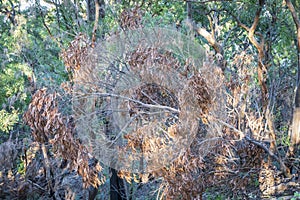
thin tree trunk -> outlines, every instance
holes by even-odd
[[[297,34],[297,52],[298,64],[297,62],[298,73],[296,91],[295,104],[295,108],[293,114],[292,128],[292,132],[290,137],[291,141],[290,152],[288,153],[294,153],[294,147],[300,144],[300,89],[299,85],[300,79],[300,21],[299,17],[298,17],[294,6],[290,0],[285,0],[286,4],[292,15],[294,22],[296,26]]]
[[[48,156],[46,147],[44,143],[42,143],[41,146],[42,153],[44,158],[43,163],[44,161],[45,173],[47,174],[45,174],[48,185],[48,190],[50,191],[48,191],[50,195],[53,193],[52,181],[53,179],[51,176],[51,171],[50,162]]]
[[[118,172],[116,169],[110,168],[109,169],[111,173],[110,182],[110,199],[113,200],[127,200],[126,193],[125,185],[124,184],[124,180],[122,179],[118,176]],[[105,133],[108,138],[111,138],[112,132],[115,129],[119,129],[119,127],[115,127],[114,123],[113,125],[112,113],[108,112],[106,112],[105,115]],[[110,93],[111,91],[111,89],[110,88],[106,88],[107,92]],[[108,103],[108,108],[110,111],[109,107],[111,106],[109,101]],[[113,85],[117,84],[116,83],[115,81]],[[110,77],[106,79],[110,80]],[[119,131],[120,130],[116,131],[119,132]]]
[[[97,16],[96,15],[98,15],[98,17],[102,19],[103,18],[105,17],[105,11],[104,6],[105,8],[105,4],[104,0],[86,0],[87,8],[87,15],[88,21],[93,22],[95,21]],[[98,11],[98,14],[97,13]]]

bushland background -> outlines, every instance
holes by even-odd
[[[242,1],[210,0],[191,0],[187,1],[156,0],[131,1],[115,0],[64,0],[26,1],[0,0],[0,7],[0,184],[0,199],[183,199],[254,199],[271,198],[296,199],[300,197],[299,168],[299,134],[292,128],[293,114],[295,118],[299,104],[295,99],[299,72],[300,38],[300,2],[296,0],[248,0]],[[185,154],[166,167],[150,174],[133,174],[129,172],[114,171],[91,157],[77,140],[72,124],[72,113],[63,107],[71,103],[64,100],[70,93],[75,71],[80,67],[86,53],[101,41],[127,29],[134,29],[145,26],[165,26],[194,37],[206,50],[208,61],[221,69],[226,91],[226,120],[222,130],[223,134],[212,152],[203,157],[197,150],[201,144],[195,140]]]

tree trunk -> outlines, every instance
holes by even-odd
[[[117,170],[110,168],[110,170],[112,174],[110,180],[110,199],[113,200],[127,200],[126,196],[126,192],[123,179],[119,178],[117,174],[118,174]]]
[[[110,172],[111,172],[110,183],[110,199],[113,200],[127,200],[126,194],[126,190],[124,184],[124,180],[120,178],[117,174],[118,174],[118,171],[117,170],[113,168],[109,168]],[[112,121],[113,121],[111,112],[106,112],[105,115],[105,133],[107,137],[107,138],[111,138],[112,132],[115,129],[120,129],[117,127],[113,127],[116,125],[113,125]],[[107,92],[111,92],[112,91],[108,88],[107,87]],[[109,107],[111,106],[108,106],[109,111],[110,110]],[[109,101],[108,104],[109,105]]]
[[[104,8],[105,4],[104,0],[86,0],[87,6],[87,15],[88,21],[92,22],[95,21],[96,15],[96,6],[94,5],[99,5],[99,18],[101,18],[101,19],[105,17],[105,10]]]

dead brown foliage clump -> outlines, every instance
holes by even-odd
[[[120,17],[120,24],[121,28],[126,29],[128,29],[133,30],[141,27],[142,17],[142,12],[140,8],[140,7],[137,6],[131,9],[126,9],[121,12]]]
[[[75,37],[73,41],[71,41],[68,47],[68,48],[62,50],[61,57],[62,57],[67,71],[72,73],[80,68],[86,57],[90,48],[91,48],[91,43],[87,36],[81,33]]]
[[[198,102],[198,105],[201,109],[203,113],[204,114],[208,114],[209,108],[212,103],[211,91],[211,88],[209,88],[206,82],[208,82],[200,75],[202,74],[198,74],[194,76],[189,80],[189,87],[190,87],[194,90],[196,98]]]
[[[133,71],[142,70],[146,70],[146,68],[153,64],[165,66],[163,67],[172,69],[170,68],[176,69],[180,68],[180,62],[173,57],[171,52],[165,51],[167,52],[159,52],[159,49],[156,47],[144,47],[141,42],[134,51],[127,54],[127,61]]]
[[[157,167],[172,160],[182,148],[190,143],[197,130],[198,123],[197,119],[201,114],[201,109],[198,105],[195,93],[199,88],[192,88],[188,86],[189,79],[198,73],[202,63],[202,55],[199,49],[193,48],[194,43],[189,41],[187,37],[171,30],[159,28],[137,29],[115,35],[99,44],[91,51],[82,67],[77,71],[74,80],[74,110],[77,123],[77,128],[86,143],[93,149],[95,154],[102,155],[105,163],[116,163],[115,168],[125,169],[132,166],[137,170],[139,163],[130,164],[131,159],[135,160],[144,159],[143,169],[147,171],[152,167]],[[203,105],[212,101],[205,98],[213,98],[218,92],[207,92],[206,97],[202,96],[201,102]],[[133,143],[137,145],[132,152],[126,146],[132,146]],[[108,117],[111,123],[109,127],[104,123]],[[198,76],[211,76],[208,71]],[[144,153],[147,148],[151,154]],[[149,147],[141,147],[141,143]],[[163,148],[155,148],[155,144]],[[190,50],[193,56],[188,56]],[[118,159],[123,162],[114,162]],[[219,84],[213,87],[219,88]],[[110,142],[108,138],[114,138]],[[175,148],[175,154],[171,148]],[[119,144],[124,141],[124,145]]]
[[[98,172],[102,170],[99,164],[92,168],[89,167],[89,162],[90,156],[86,148],[81,144],[79,140],[75,139],[74,134],[74,127],[73,123],[69,117],[69,119],[63,116],[59,111],[58,106],[57,93],[48,93],[46,88],[39,90],[33,95],[32,100],[27,111],[24,115],[24,119],[31,128],[34,140],[42,144],[48,143],[52,144],[53,151],[56,153],[56,156],[61,157],[71,162],[70,167],[75,170],[82,176],[85,187],[92,185],[96,187],[101,183],[98,177]]]

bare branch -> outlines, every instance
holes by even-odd
[[[36,183],[35,183],[32,181],[28,179],[29,180],[25,180],[32,185],[33,185],[39,189],[45,192],[46,190],[46,189]]]
[[[232,130],[240,135],[240,140],[244,138],[245,138],[245,134],[241,131],[237,129],[233,126],[219,119],[215,118],[212,119],[217,121],[221,124],[228,127],[228,128],[232,129]]]
[[[264,7],[265,1],[266,0],[259,0],[259,8],[256,12],[255,17],[253,23],[248,32],[249,32],[248,36],[250,40],[253,44],[258,50],[260,54],[262,53],[263,55],[263,50],[264,40],[261,41],[261,43],[258,43],[254,36],[254,33],[259,22],[260,15],[262,10],[263,5]]]
[[[218,43],[213,35],[214,34],[209,33],[206,29],[202,27],[198,27],[196,24],[191,21],[188,21],[188,22],[198,34],[204,37],[215,50],[218,53],[222,55],[223,55],[223,50],[222,46]]]
[[[147,104],[142,102],[125,96],[109,93],[91,93],[93,94],[89,94],[91,95],[103,97],[114,97],[123,99],[139,104],[144,107],[151,108],[155,108],[168,110],[172,112],[178,113],[181,112],[177,109],[167,106],[159,105]]]
[[[254,139],[249,137],[250,136],[245,136],[245,139],[251,143],[252,143],[263,149],[266,153],[270,156],[280,164],[280,169],[284,174],[286,177],[290,178],[291,176],[289,169],[288,169],[282,160],[283,159],[281,159],[272,152],[269,148],[265,146],[266,145]]]
[[[248,32],[248,37],[250,41],[258,50],[259,51],[263,48],[264,40],[263,35],[260,33],[256,31],[255,31],[259,22],[260,15],[262,10],[262,8],[265,2],[265,0],[259,0],[259,4],[260,6],[258,10],[256,12],[253,23],[252,23],[251,27],[249,27],[240,21],[239,18],[232,13],[231,10],[226,10],[236,21],[239,26],[244,29]],[[254,35],[258,35],[261,39],[261,43],[259,44],[255,38]]]

